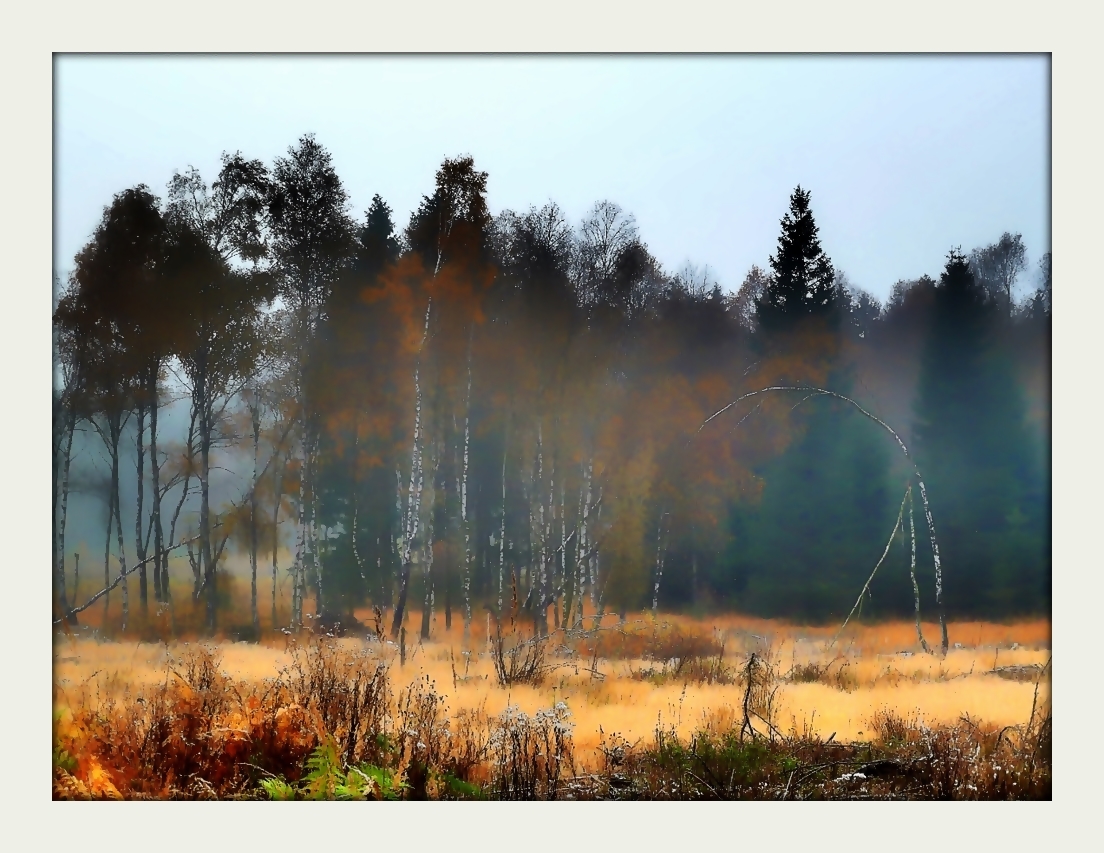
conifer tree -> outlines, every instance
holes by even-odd
[[[820,245],[819,232],[810,207],[810,193],[798,186],[791,196],[789,209],[781,221],[782,228],[776,253],[770,257],[771,280],[762,297],[756,301],[759,325],[765,332],[786,331],[806,317],[831,318],[841,307],[833,264]]]
[[[952,249],[935,292],[932,318],[922,358],[915,411],[916,450],[942,521],[941,540],[945,561],[953,566],[947,598],[960,611],[996,613],[1025,608],[1034,599],[1038,585],[1032,579],[1044,564],[1041,520],[1026,487],[1034,480],[1032,444],[1026,428],[1024,398],[1013,371],[1013,361],[1001,343],[1001,323],[1007,322],[1001,303],[987,295],[984,284],[976,280],[966,255]]]

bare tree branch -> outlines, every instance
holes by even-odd
[[[198,540],[200,536],[198,535],[182,541],[163,549],[158,553],[147,558],[137,563],[119,574],[111,584],[98,592],[89,599],[81,606],[71,609],[52,623],[56,625],[76,614],[86,609],[103,596],[107,594],[112,590],[127,576],[141,567],[178,548]],[[216,524],[213,529],[217,528],[220,524]]]

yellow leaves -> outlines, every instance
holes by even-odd
[[[86,775],[88,791],[92,799],[106,799],[119,800],[123,799],[122,795],[115,786],[108,771],[101,765],[97,759],[91,758]]]
[[[426,286],[427,272],[417,254],[411,253],[383,271],[373,286],[365,289],[361,296],[363,302],[369,305],[378,305],[389,316],[391,330],[398,335],[397,341],[403,353],[411,355],[419,348],[424,326],[424,316],[427,300]],[[400,354],[394,353],[392,358]]]

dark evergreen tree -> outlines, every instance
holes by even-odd
[[[1037,452],[1026,425],[1024,396],[1014,371],[1015,362],[1003,341],[1007,321],[1003,303],[990,297],[972,272],[968,259],[955,249],[950,253],[935,294],[930,326],[922,358],[915,413],[916,453],[928,482],[933,509],[940,521],[941,552],[946,572],[946,599],[951,611],[989,615],[1038,609],[1049,586],[1049,542],[1045,529]]]
[[[370,207],[365,213],[365,222],[357,229],[354,268],[358,274],[369,278],[378,275],[387,265],[396,261],[401,251],[401,245],[397,237],[391,208],[377,193],[373,197]]]
[[[321,619],[326,626],[339,622],[347,628],[353,625],[353,609],[368,599],[377,604],[390,605],[390,573],[393,569],[394,474],[380,463],[392,452],[387,440],[366,428],[369,421],[379,422],[386,408],[366,392],[377,386],[387,367],[380,345],[389,338],[379,324],[388,322],[376,303],[366,297],[384,272],[398,260],[401,250],[389,205],[377,194],[356,229],[351,261],[338,276],[327,299],[316,343],[314,401],[322,427],[314,483],[319,499],[319,523],[328,532],[319,549],[325,580]]]
[[[815,398],[804,404],[809,407],[800,436],[784,455],[759,467],[765,483],[760,504],[737,512],[733,521],[734,539],[727,566],[729,586],[736,592],[733,604],[766,615],[817,620],[844,618],[878,559],[893,526],[906,477],[891,477],[892,451],[882,430],[840,401]],[[874,586],[869,615],[907,612],[912,600],[907,573],[892,576],[886,571]]]
[[[789,209],[781,221],[782,229],[775,254],[770,257],[771,279],[762,297],[756,301],[759,327],[767,333],[790,331],[803,319],[837,320],[843,304],[832,263],[820,245],[819,232],[810,207],[810,193],[798,186],[791,196]]]

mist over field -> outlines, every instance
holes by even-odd
[[[606,197],[571,215],[553,199],[494,209],[479,150],[453,152],[416,177],[417,205],[404,217],[380,194],[356,208],[326,138],[306,132],[269,160],[231,146],[207,172],[192,166],[111,190],[93,230],[55,282],[53,622],[58,633],[55,738],[56,796],[268,795],[272,799],[461,796],[610,798],[615,788],[651,798],[838,796],[1004,798],[1049,796],[1048,624],[1051,603],[1050,458],[1051,254],[1005,219],[984,222],[982,242],[950,242],[932,268],[867,289],[851,281],[818,217],[820,194],[795,181],[759,212],[774,241],[737,281],[724,286],[707,260],[663,263],[633,211]],[[140,671],[113,675],[94,698],[86,682],[134,640],[165,643]],[[194,752],[174,720],[246,736]],[[142,709],[113,705],[120,677],[145,691]],[[654,745],[635,752],[660,704],[675,714],[678,721],[654,725]],[[256,672],[228,674],[221,661],[260,661],[276,682]],[[239,768],[241,756],[263,753],[264,782]],[[931,761],[978,748],[974,759],[937,772]],[[522,769],[508,779],[488,768],[491,754]],[[160,751],[140,745],[157,726],[167,726]],[[723,756],[706,767],[696,742]],[[531,705],[498,701],[516,687]],[[439,739],[450,724],[465,748]]]
[[[692,265],[670,274],[650,255],[631,214],[602,201],[575,227],[554,204],[490,217],[484,199],[487,178],[469,157],[445,161],[419,211],[401,233],[378,196],[360,224],[353,217],[324,147],[307,135],[273,169],[234,155],[211,186],[195,171],[175,176],[166,206],[144,187],[120,192],[79,262],[57,309],[66,388],[58,398],[58,481],[64,491],[66,535],[89,571],[107,553],[144,562],[152,542],[196,536],[196,583],[217,586],[218,562],[246,552],[255,573],[283,546],[293,548],[293,618],[298,624],[306,597],[335,619],[368,602],[399,612],[410,595],[451,615],[518,594],[530,619],[580,619],[587,600],[592,609],[705,608],[818,620],[842,618],[889,537],[900,543],[868,590],[868,614],[900,616],[919,606],[936,582],[932,524],[915,560],[893,507],[926,470],[947,560],[947,605],[955,615],[991,618],[1045,613],[1048,608],[1049,257],[1038,271],[1027,271],[1022,237],[1008,234],[967,254],[953,249],[939,277],[897,282],[884,306],[835,270],[820,244],[809,192],[793,191],[775,254],[731,295]],[[306,214],[282,208],[310,188],[311,215],[324,217],[318,233],[303,231]],[[107,530],[116,491],[129,534]],[[1019,278],[1039,284],[1017,301]],[[915,501],[909,504],[909,538],[915,531]],[[145,602],[148,568],[137,570]]]

